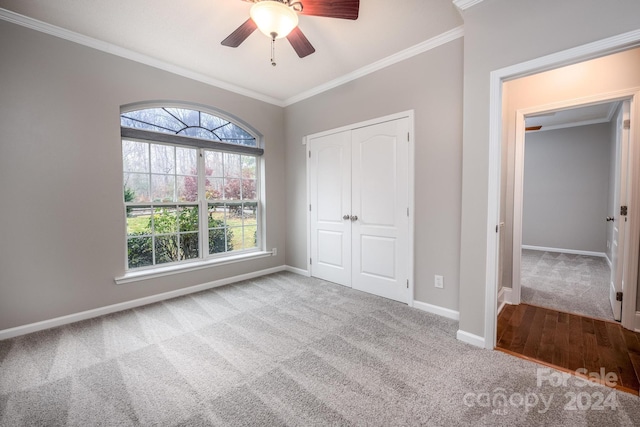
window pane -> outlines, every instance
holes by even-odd
[[[194,259],[199,257],[199,245],[198,232],[194,233],[185,233],[179,235],[180,243],[180,259]]]
[[[256,182],[255,180],[247,179],[243,179],[242,182],[242,198],[245,200],[252,200],[256,199]]]
[[[176,233],[178,228],[177,223],[177,209],[174,207],[164,207],[160,208],[156,208],[153,219],[154,229],[155,234]]]
[[[256,157],[246,156],[242,155],[242,179],[256,179]]]
[[[206,151],[205,154],[205,162],[206,176],[219,177],[223,177],[223,173],[222,152]]]
[[[156,236],[155,240],[156,264],[160,264],[170,262],[179,261],[179,254],[176,235],[169,235],[167,236]]]
[[[198,182],[196,176],[179,176],[176,178],[178,201],[187,202],[193,202],[197,201],[198,197]]]
[[[209,229],[209,253],[211,254],[222,253],[226,251],[226,234],[224,228]]]
[[[241,179],[225,179],[224,194],[224,198],[228,200],[241,200]]]
[[[221,178],[207,178],[206,183],[206,191],[205,195],[208,200],[219,200],[223,198],[224,180]]]
[[[123,140],[122,142],[123,148],[123,172],[149,172],[149,144],[143,142]]]
[[[151,235],[151,209],[148,205],[147,207],[127,207],[127,236],[144,235]]]
[[[127,240],[128,260],[128,264],[129,268],[132,268],[148,266],[153,264],[152,239],[151,237],[134,237]]]
[[[155,144],[151,144],[151,173],[170,174],[175,174],[175,147]]]
[[[175,176],[169,175],[155,175],[155,174],[151,176],[152,200],[162,202],[169,202],[176,201],[174,196]]]
[[[184,175],[197,175],[197,150],[193,149],[180,147],[176,147],[176,170],[177,174]]]
[[[214,131],[218,128],[227,124],[228,122],[221,118],[205,113],[201,113],[201,126],[212,131]]]
[[[149,174],[133,173],[124,173],[124,196],[126,202],[142,203],[150,201],[149,190]]]
[[[225,227],[226,213],[227,207],[223,204],[209,204],[208,221],[208,228],[214,228]]]
[[[139,128],[154,131],[176,133],[185,126],[162,108],[150,108],[146,109],[128,112],[121,115],[121,126]]]
[[[246,225],[257,225],[257,203],[243,203],[243,223],[246,227]]]
[[[233,153],[224,153],[224,176],[232,178],[241,178],[241,155]]]
[[[228,244],[228,251],[243,250],[243,227],[229,227],[227,232],[229,241]]]
[[[184,108],[151,108],[121,113],[121,127],[142,129],[150,131],[184,135],[211,140],[227,142],[234,144],[257,147],[257,141],[253,136],[242,128],[222,118],[196,110],[192,110]]]
[[[182,108],[165,108],[166,112],[175,117],[182,123],[187,126],[200,126],[199,112],[195,110],[186,109]]]
[[[257,226],[253,225],[254,226],[244,226],[244,249],[249,249],[257,247]]]
[[[179,215],[178,219],[179,229],[180,232],[191,231],[198,231],[198,206],[192,206],[190,207],[183,207],[179,208]]]

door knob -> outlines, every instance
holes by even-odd
[[[608,217],[610,216],[606,217],[606,221],[608,222],[610,221],[614,221],[614,217]]]
[[[349,220],[350,219],[350,215],[346,214],[343,216],[344,221],[345,220]]]
[[[358,216],[356,215],[352,216],[351,217],[351,221],[356,221],[358,220]]]

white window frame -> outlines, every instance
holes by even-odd
[[[167,107],[175,107],[205,112],[217,116],[234,124],[256,138],[256,148],[210,140],[198,139],[169,134],[121,127],[121,142],[126,140],[195,149],[197,157],[198,200],[194,202],[155,202],[125,203],[123,198],[125,221],[124,235],[125,239],[125,275],[115,278],[117,284],[132,282],[210,267],[270,256],[272,252],[264,251],[264,198],[263,183],[264,177],[262,170],[264,161],[261,136],[249,126],[217,111],[195,105],[162,103],[164,104],[139,104],[123,108],[122,113],[150,108]],[[251,156],[256,158],[255,185],[255,199],[250,199],[249,203],[256,203],[256,248],[228,251],[209,255],[209,236],[208,215],[209,203],[245,203],[245,200],[207,200],[205,193],[206,182],[205,151],[220,152]],[[128,245],[126,214],[127,207],[135,207],[136,205],[157,207],[166,206],[198,206],[199,258],[182,260],[147,266],[129,268]],[[225,222],[225,235],[229,228]],[[189,141],[188,146],[179,142]]]

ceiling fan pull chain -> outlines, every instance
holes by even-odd
[[[270,35],[272,36],[271,45],[271,65],[275,67],[277,65],[275,61],[275,43],[276,35],[277,34],[273,33]]]

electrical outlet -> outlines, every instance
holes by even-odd
[[[272,252],[272,256],[277,256],[277,248],[273,248],[271,252]]]
[[[434,284],[436,288],[441,288],[441,290],[444,286],[444,281],[443,276],[439,275],[435,275],[435,277]]]

